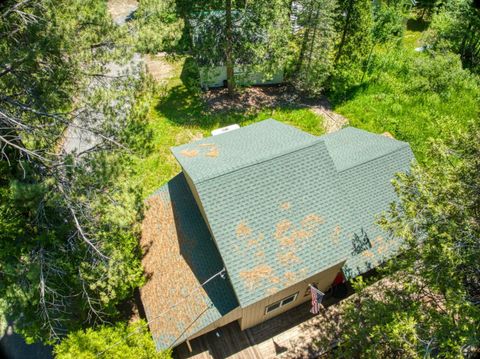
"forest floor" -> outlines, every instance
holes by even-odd
[[[139,4],[138,0],[108,0],[108,10],[113,20],[117,25],[121,25],[125,23],[130,15],[138,8]]]

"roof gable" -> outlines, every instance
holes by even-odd
[[[386,155],[401,148],[409,147],[408,143],[400,141],[381,135],[375,134],[352,127],[348,127],[341,130],[321,137],[325,142],[337,169],[340,172]]]
[[[174,148],[174,154],[192,181],[209,227],[226,268],[240,306],[244,307],[347,259],[345,270],[353,276],[364,272],[392,254],[397,245],[390,241],[388,251],[383,247],[371,251],[360,250],[355,242],[365,231],[370,239],[387,238],[375,223],[376,218],[396,197],[390,182],[396,172],[407,171],[413,155],[407,143],[353,128],[348,128],[320,137],[316,137],[270,119],[243,128]]]

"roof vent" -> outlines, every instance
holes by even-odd
[[[234,125],[231,125],[217,129],[216,129],[211,132],[212,136],[220,135],[221,134],[235,130],[240,128],[241,127],[237,124],[232,124]]]

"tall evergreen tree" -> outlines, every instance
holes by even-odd
[[[55,341],[69,330],[104,320],[115,311],[115,305],[131,293],[132,289],[142,281],[142,277],[134,226],[137,219],[138,193],[122,183],[123,163],[129,159],[117,151],[128,118],[122,115],[131,109],[130,102],[139,82],[128,76],[113,76],[107,72],[112,61],[126,57],[124,47],[120,52],[116,46],[125,37],[115,27],[106,13],[106,3],[93,0],[67,0],[16,1],[10,0],[0,4],[0,298],[7,304],[6,316],[28,340]],[[72,130],[78,130],[94,139],[94,144],[80,153],[65,148],[65,134]]]
[[[339,0],[340,13],[336,25],[339,30],[339,39],[336,47],[334,63],[334,73],[333,82],[331,86],[334,92],[343,93],[351,87],[356,85],[360,82],[365,64],[367,60],[372,44],[373,12],[371,0]]]
[[[216,0],[196,2],[183,0],[178,2],[179,11],[188,23],[187,29],[192,37],[192,52],[198,63],[205,68],[213,68],[217,66],[225,66],[227,71],[227,83],[230,95],[234,93],[236,83],[246,79],[255,72],[262,72],[267,78],[283,68],[289,56],[288,43],[291,32],[290,27],[288,2],[284,0],[277,0],[269,1],[261,0],[253,2],[226,0],[220,1]]]
[[[395,185],[401,203],[393,205],[381,223],[393,236],[403,238],[406,242],[399,256],[392,260],[387,271],[391,276],[380,285],[376,285],[375,291],[364,290],[348,308],[342,320],[341,346],[335,353],[340,357],[397,358],[439,357],[444,358],[477,358],[480,340],[480,221],[480,128],[478,124],[472,124],[469,130],[456,136],[448,142],[438,141],[432,143],[428,164],[424,166],[415,165],[410,173],[401,175]]]
[[[337,33],[335,27],[335,19],[337,16],[337,4],[336,0],[323,0],[319,1],[307,0],[295,2],[294,13],[295,24],[299,26],[295,37],[300,44],[299,56],[296,62],[296,69],[294,77],[294,82],[296,87],[311,94],[316,94],[321,93],[326,85],[326,81],[331,75],[333,70],[334,54],[334,48],[337,37]]]

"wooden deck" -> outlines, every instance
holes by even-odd
[[[335,304],[339,301],[332,298],[325,301],[326,311],[316,316],[310,314],[310,303],[306,302],[280,315],[242,332],[237,322],[232,323],[190,341],[193,352],[189,353],[185,342],[175,349],[174,354],[175,358],[208,359],[221,359],[226,358],[245,359],[292,358],[311,358],[319,356],[319,352],[314,343],[322,331],[322,323],[326,320],[335,320]]]

